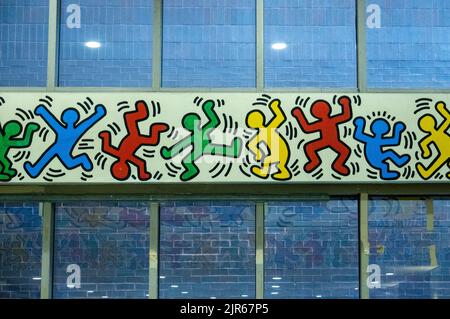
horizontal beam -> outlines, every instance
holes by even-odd
[[[361,193],[367,193],[371,195],[412,196],[444,196],[450,194],[450,183],[427,184],[425,188],[423,183],[405,184],[375,184],[348,184],[340,183],[318,184],[290,184],[286,183],[274,184],[243,184],[212,184],[201,184],[187,183],[185,184],[121,184],[119,188],[115,185],[102,185],[96,184],[74,185],[69,184],[61,185],[44,185],[16,186],[4,185],[0,186],[0,196],[10,199],[14,196],[25,196],[29,199],[34,198],[68,198],[83,195],[85,199],[91,196],[104,196],[129,199],[130,197],[150,199],[160,199],[177,197],[202,198],[206,195],[212,197],[241,198],[256,199],[261,198],[266,200],[271,198],[275,199],[286,199],[294,197],[301,198],[307,198],[313,196],[321,198],[331,195],[357,195]]]

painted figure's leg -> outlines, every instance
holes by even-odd
[[[290,171],[287,167],[287,164],[288,158],[284,157],[286,158],[280,158],[280,160],[276,166],[278,170],[278,172],[272,175],[273,178],[279,180],[287,180],[291,178],[292,176],[291,172]]]
[[[400,175],[398,172],[389,170],[389,166],[387,163],[383,162],[381,162],[379,167],[380,173],[381,178],[389,180],[398,178]]]
[[[320,147],[323,142],[320,140],[316,140],[306,144],[304,148],[305,150],[305,154],[309,161],[305,164],[304,169],[307,173],[311,172],[319,166],[321,162],[320,158],[318,156],[318,152]]]
[[[213,155],[219,155],[227,157],[232,157],[236,158],[239,157],[241,149],[242,143],[241,139],[239,138],[234,138],[232,144],[230,145],[211,145],[211,149],[210,154]]]
[[[350,171],[348,167],[346,166],[346,162],[350,156],[351,151],[350,150],[346,145],[340,142],[332,146],[333,149],[338,153],[338,157],[333,161],[332,167],[335,171],[342,175],[349,175]]]
[[[1,161],[0,164],[0,181],[8,181],[12,179],[12,176],[3,173],[4,169],[4,161]]]
[[[146,170],[146,162],[141,159],[134,156],[129,160],[129,161],[138,167],[138,178],[142,181],[148,180],[151,178],[151,174]]]
[[[63,163],[68,169],[72,169],[81,165],[85,171],[90,171],[93,169],[93,165],[91,161],[87,155],[86,154],[82,154],[75,157],[71,157],[70,154],[62,154],[64,155],[59,155],[59,157]]]
[[[38,161],[38,162],[33,165],[29,162],[24,163],[24,168],[30,177],[35,178],[41,174],[43,170],[53,159],[56,155],[55,147],[53,146],[44,153]]]
[[[190,154],[184,158],[181,163],[185,170],[181,175],[180,177],[182,181],[188,181],[193,178],[199,174],[199,170],[195,163],[194,164],[195,158]]]
[[[389,150],[384,153],[385,158],[388,159],[392,160],[396,166],[401,167],[408,163],[409,159],[410,161],[410,157],[409,155],[405,155],[401,156],[399,155],[395,152],[391,150]]]
[[[450,159],[448,160],[447,161],[447,165],[450,169]],[[449,172],[446,174],[447,178],[450,178],[450,172]]]
[[[270,166],[272,163],[272,158],[269,156],[268,156],[264,158],[261,168],[257,166],[256,165],[251,167],[251,172],[255,175],[257,176],[265,179],[266,178],[269,176]]]
[[[12,177],[16,175],[18,171],[12,168],[12,163],[9,159],[5,157],[2,161],[1,163],[3,166],[3,173],[11,176]]]
[[[435,173],[448,161],[448,157],[446,157],[441,156],[436,159],[435,159],[431,165],[427,168],[424,167],[423,164],[419,163],[415,166],[420,176],[425,179],[429,179]]]

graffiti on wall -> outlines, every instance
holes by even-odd
[[[447,104],[448,96],[428,96],[413,94],[372,94],[350,95],[312,94],[300,96],[293,93],[268,94],[240,93],[157,93],[153,94],[131,93],[93,93],[88,95],[79,93],[41,95],[36,93],[2,93],[0,102],[0,149],[0,181],[12,183],[83,183],[146,182],[150,183],[205,182],[293,182],[299,183],[340,181],[345,182],[415,182],[422,181],[445,182],[450,176],[449,132],[450,114]]]

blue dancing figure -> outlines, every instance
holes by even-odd
[[[93,169],[93,165],[86,153],[73,157],[72,152],[80,138],[107,113],[104,105],[97,105],[95,109],[95,113],[83,121],[79,123],[80,115],[76,109],[72,108],[67,109],[62,113],[60,122],[44,105],[38,105],[35,110],[35,114],[41,117],[50,127],[55,133],[56,137],[54,142],[43,154],[33,166],[29,161],[24,164],[24,168],[30,177],[35,178],[39,176],[47,165],[56,157],[59,159],[66,169],[72,169],[81,165],[85,171],[90,171]]]
[[[400,168],[407,164],[410,159],[410,155],[403,155],[401,156],[392,150],[385,150],[385,147],[392,146],[399,146],[401,141],[401,135],[406,128],[405,124],[401,122],[394,123],[393,133],[391,137],[387,137],[386,134],[391,131],[391,126],[385,119],[379,118],[374,120],[370,127],[371,135],[364,133],[366,122],[365,118],[359,117],[354,120],[355,129],[354,138],[358,141],[364,143],[364,153],[366,160],[370,166],[380,171],[381,178],[387,180],[397,179],[400,175],[400,172],[389,170],[389,166],[387,162],[389,160]]]

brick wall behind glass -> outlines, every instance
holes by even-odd
[[[348,199],[334,199],[326,201],[273,202],[269,204],[265,219],[265,298],[358,298],[359,275],[358,238],[358,206],[356,200]]]
[[[0,3],[0,86],[21,86],[25,87],[46,86],[47,68],[48,8],[48,0],[2,0]]]
[[[226,298],[255,297],[255,217],[254,204],[221,202],[166,202],[161,205],[160,254],[160,298]]]
[[[40,298],[40,284],[42,241],[42,222],[37,203],[25,202],[0,202],[0,298],[22,298],[27,299],[36,298]]]
[[[396,198],[375,198],[370,201],[369,220],[369,238],[371,246],[370,257],[370,263],[379,265],[381,270],[381,288],[370,289],[370,298],[450,298],[450,200],[440,199],[433,200],[434,213],[432,217],[433,221],[433,229],[427,229],[427,205],[425,200],[400,200]],[[435,256],[432,249],[436,251]]]
[[[152,1],[146,0],[120,1],[114,0],[63,0],[61,8],[62,19],[60,27],[59,86],[90,87],[150,87],[152,70]],[[71,3],[79,4],[81,11],[80,28],[69,28],[66,23],[66,19],[71,15],[65,11]],[[86,42],[97,41],[101,46],[97,48],[86,47]]]
[[[148,275],[149,263],[148,259],[149,243],[149,215],[146,202],[96,202],[65,202],[56,204],[56,222],[54,272],[54,298],[101,298],[105,296],[109,298],[147,298],[149,283]],[[66,270],[69,264],[78,264],[81,269],[81,288],[68,288],[66,281],[69,274]]]
[[[379,6],[381,11],[380,28],[367,28],[368,83],[369,87],[388,88],[448,88],[450,84],[450,60],[449,56],[450,48],[450,1],[444,0],[423,1],[419,0],[400,1],[382,0],[366,0],[366,5],[375,4]]]

